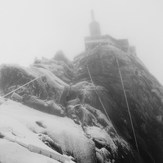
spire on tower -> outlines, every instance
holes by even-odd
[[[94,10],[91,10],[91,15],[92,21],[96,21],[95,20]]]
[[[99,24],[95,19],[94,11],[92,9],[91,11],[91,16],[92,20],[90,24],[90,36],[92,37],[96,36],[100,36],[101,35],[100,26]]]

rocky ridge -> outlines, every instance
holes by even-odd
[[[150,73],[137,56],[110,45],[111,46],[100,46],[95,49],[86,51],[75,57],[73,62],[68,61],[61,52],[51,59],[36,60],[33,65],[28,68],[24,68],[16,65],[2,65],[0,68],[0,92],[2,96],[24,84],[36,78],[41,77],[32,83],[7,96],[6,100],[2,98],[0,108],[0,144],[0,148],[5,148],[5,150],[0,150],[0,162],[36,162],[37,159],[41,162],[64,162],[66,158],[70,158],[67,160],[82,163],[135,163],[140,162],[144,163],[163,162],[162,152],[163,154],[163,123],[162,119],[163,113],[163,91],[162,87],[159,83]],[[138,143],[139,153],[136,148],[130,121],[123,92],[122,86],[116,62],[116,58],[118,59],[130,108],[131,113],[136,136]],[[23,143],[27,141],[34,147],[30,151]],[[47,151],[57,151],[57,156],[52,157]],[[94,83],[93,85],[88,74],[87,65],[91,74]],[[99,96],[107,112],[109,118],[105,113],[104,109],[100,101]],[[14,150],[20,151],[18,153],[12,154]],[[26,155],[30,155],[30,159],[26,159]],[[38,150],[35,150],[36,146]]]

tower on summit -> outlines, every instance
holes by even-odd
[[[113,46],[122,50],[126,52],[128,52],[129,48],[130,49],[132,48],[130,47],[127,39],[116,39],[112,37],[109,35],[101,35],[100,24],[96,21],[93,9],[91,12],[91,23],[89,24],[90,36],[86,37],[84,41],[85,41],[85,49],[87,50],[92,49],[98,46],[98,45],[103,46]]]
[[[92,20],[89,26],[90,32],[90,36],[93,37],[100,36],[101,34],[100,25],[99,24],[95,19],[94,11],[92,9],[91,11],[91,18]]]

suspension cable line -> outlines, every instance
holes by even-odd
[[[37,80],[40,78],[41,78],[46,75],[41,75],[43,76],[40,76],[36,78],[35,78],[32,80],[19,87],[12,91],[8,93],[1,97],[1,98],[5,98],[9,95],[24,87]]]
[[[120,68],[118,59],[117,58],[115,54],[115,56],[116,62],[119,74],[122,87],[125,99],[126,104],[129,117],[131,125],[134,138],[135,144],[137,151],[139,154],[140,156],[140,153],[137,140],[135,131],[132,118],[129,105],[125,89],[123,80],[122,75]],[[89,77],[91,81],[91,82],[93,85],[95,89],[95,91],[97,95],[101,105],[108,119],[109,120],[111,121],[109,116],[103,103],[99,95],[95,85],[94,83],[89,69],[88,63],[88,61],[86,66],[89,76]],[[94,50],[100,46],[101,45],[97,45],[93,50]],[[115,129],[113,125],[114,132],[115,131],[117,133],[116,129]],[[87,55],[89,55],[88,53]]]
[[[111,122],[111,120],[109,116],[103,103],[102,100],[99,95],[96,87],[93,81],[92,76],[89,69],[88,63],[88,61],[86,66],[89,77],[92,84],[94,88],[96,94],[103,109],[105,114],[106,114],[107,119]],[[93,50],[94,52],[100,45],[100,44],[96,46]],[[114,126],[112,126],[116,134],[118,135],[118,134]],[[89,55],[90,54],[87,54],[87,58]]]
[[[118,69],[119,74],[120,78],[123,91],[124,95],[127,108],[130,121],[131,125],[134,138],[135,144],[137,151],[139,154],[140,156],[140,153],[137,140],[135,131],[133,123],[133,120],[131,114],[129,105],[126,93],[123,80],[122,75],[120,68],[118,59],[117,58],[115,54],[115,58]]]
[[[92,84],[94,87],[95,92],[97,96],[104,111],[109,121],[111,122],[111,120],[109,116],[103,103],[99,95],[96,87],[93,81],[90,71],[88,66],[87,65],[87,69],[89,76],[90,79]],[[114,126],[112,126],[116,134],[118,135],[118,134]]]

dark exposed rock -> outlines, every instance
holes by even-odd
[[[11,100],[12,99],[15,101],[22,102],[23,100],[23,98],[18,94],[14,92],[11,96]]]
[[[153,162],[154,159],[156,163],[157,162],[162,162],[163,158],[161,153],[163,152],[163,143],[162,139],[163,135],[162,117],[163,113],[162,112],[161,93],[158,91],[154,91],[154,89],[162,87],[153,76],[149,72],[140,61],[137,57],[127,54],[116,48],[112,47],[100,47],[95,51],[90,51],[89,55],[82,54],[76,58],[75,63],[76,76],[75,81],[77,83],[84,80],[89,82],[90,80],[86,67],[87,63],[94,82],[97,87],[99,86],[103,88],[104,91],[100,92],[99,90],[99,94],[106,108],[109,115],[119,134],[129,141],[133,146],[135,148],[131,125],[128,114],[125,101],[116,63],[115,56],[118,58],[121,70],[129,104],[138,141],[138,145],[140,149],[140,154],[144,161],[145,162]],[[86,99],[84,99],[94,107],[100,109],[103,113],[103,108],[101,107],[96,95],[91,90],[87,92],[87,95],[91,93],[94,95],[94,99],[97,99],[89,102],[89,98],[85,95]]]
[[[35,96],[24,95],[23,98],[23,103],[26,105],[41,111],[53,114],[60,116],[64,116],[64,110],[52,100],[50,101],[44,101],[40,99],[39,99]]]

